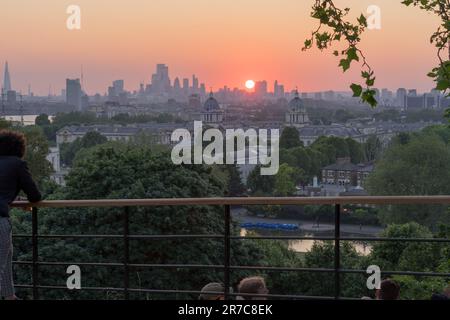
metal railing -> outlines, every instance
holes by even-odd
[[[450,239],[444,238],[391,238],[369,237],[341,237],[341,206],[346,204],[359,205],[390,205],[433,204],[450,205],[450,196],[365,196],[361,197],[313,197],[309,198],[295,197],[278,198],[274,197],[204,198],[189,198],[94,200],[67,200],[45,201],[32,204],[25,202],[15,202],[10,206],[18,208],[32,207],[32,235],[14,235],[15,238],[32,238],[32,261],[14,261],[18,265],[32,265],[32,285],[19,284],[15,287],[32,289],[33,299],[39,299],[39,289],[49,289],[68,290],[63,286],[49,286],[40,285],[39,272],[39,266],[66,266],[74,264],[82,266],[123,267],[123,287],[114,288],[108,287],[83,287],[82,290],[123,292],[125,299],[129,299],[131,292],[162,294],[200,294],[200,291],[147,289],[130,288],[130,268],[193,269],[208,269],[223,270],[225,289],[223,293],[226,300],[238,295],[245,296],[245,294],[230,293],[230,275],[232,271],[241,270],[290,272],[303,272],[334,273],[334,296],[277,295],[273,294],[261,295],[270,298],[309,299],[341,299],[341,274],[366,274],[366,270],[345,269],[341,267],[341,241],[376,241],[429,242],[450,243]],[[280,236],[233,236],[231,230],[231,205],[334,205],[334,236],[330,237]],[[231,264],[231,240],[245,240],[243,239],[260,240],[327,240],[334,241],[334,268],[298,268],[255,266],[236,266]],[[133,235],[129,233],[131,207],[170,206],[205,206],[203,205],[224,206],[224,234],[192,235]],[[222,265],[177,264],[138,264],[130,263],[130,240],[151,239],[155,240],[170,239],[223,239],[224,260]],[[73,208],[76,207],[123,207],[123,231],[121,235],[104,234],[100,235],[75,235],[39,234],[38,225],[38,208]],[[122,239],[124,250],[122,263],[105,263],[47,262],[39,261],[39,240],[44,238],[103,239]],[[402,271],[381,271],[386,275],[400,275],[442,277],[450,277],[450,273]]]

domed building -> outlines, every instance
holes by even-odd
[[[223,120],[223,112],[220,107],[219,104],[215,98],[214,99],[213,94],[211,91],[210,96],[204,103],[203,110],[201,115],[202,121],[203,123],[212,124],[218,124],[222,122]]]
[[[298,91],[295,92],[295,97],[289,102],[288,107],[288,111],[286,114],[285,126],[302,127],[311,123],[302,100],[299,97]]]

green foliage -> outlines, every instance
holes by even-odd
[[[47,126],[51,124],[51,123],[47,114],[40,114],[40,115],[36,117],[35,121],[35,125],[40,126]]]
[[[279,169],[278,173],[275,177],[274,193],[278,196],[289,196],[294,194],[296,190],[296,177],[299,173],[296,169],[286,164],[282,164]]]
[[[20,131],[24,133],[27,142],[26,149],[26,153],[24,159],[28,164],[31,173],[36,182],[40,185],[44,183],[49,177],[53,170],[50,163],[46,158],[49,152],[49,147],[48,142],[41,128],[34,126],[28,126],[24,127],[20,127]]]
[[[303,144],[299,137],[299,133],[297,129],[294,127],[287,127],[285,128],[284,128],[280,137],[280,143],[279,141],[280,148],[288,149],[297,147],[302,146],[303,146]]]
[[[178,166],[173,164],[168,152],[156,153],[149,147],[113,143],[98,145],[86,150],[83,157],[77,157],[73,167],[66,180],[68,187],[52,197],[58,199],[92,199],[173,198],[224,196],[226,186],[212,174],[212,168],[200,165]],[[223,216],[223,208],[219,206],[163,206],[130,208],[130,234],[220,234],[224,233]],[[173,264],[223,264],[223,242],[215,240],[177,240],[130,240],[130,263]],[[39,230],[44,234],[122,234],[124,208],[67,208],[65,209],[41,209]],[[91,262],[122,261],[122,239],[96,239],[92,240],[52,239],[51,241],[41,240],[40,245],[40,256],[43,261]],[[154,268],[137,268],[131,271],[131,287],[138,288],[199,290],[205,283],[213,281],[223,281],[223,272],[210,270],[201,271],[186,269],[173,270]],[[117,276],[123,271],[112,268],[97,268],[82,267],[82,287],[95,286],[122,286],[122,276]],[[232,247],[233,259],[232,264],[249,265],[262,263],[263,256],[260,250],[245,242],[234,242]],[[64,285],[67,276],[63,267],[42,268],[40,276],[44,285]],[[76,293],[52,292],[43,293],[45,298],[105,298],[105,294],[84,291]],[[29,260],[29,247],[24,243],[18,243],[18,259]],[[23,229],[29,222],[29,216],[19,215],[15,217],[18,226]],[[29,276],[25,268],[18,272],[19,282],[26,283]],[[248,273],[242,272],[235,272],[232,279],[234,283]],[[152,295],[153,299],[171,297]],[[233,234],[237,235],[239,230],[233,227]],[[143,294],[135,298],[146,298]]]
[[[367,20],[362,13],[357,19],[357,23],[351,23],[345,19],[350,10],[349,8],[341,9],[336,7],[332,0],[316,0],[312,8],[311,17],[319,20],[320,24],[317,30],[313,31],[311,38],[306,40],[302,50],[311,49],[315,42],[318,49],[323,50],[329,48],[333,43],[342,41],[346,42],[347,48],[341,51],[334,51],[333,55],[340,58],[339,65],[345,73],[350,68],[353,61],[359,62],[361,59],[363,68],[361,75],[365,83],[365,90],[361,84],[352,84],[350,87],[355,97],[361,97],[362,101],[367,103],[373,107],[377,105],[375,97],[375,91],[371,89],[375,82],[375,76],[363,53],[358,47],[361,40],[361,36],[367,27]],[[327,26],[327,30],[323,31]]]
[[[6,120],[2,118],[0,118],[0,130],[3,129],[8,129],[12,127],[11,122]]]
[[[263,194],[261,195],[271,194],[273,191],[275,180],[275,175],[261,175],[261,166],[257,165],[254,170],[251,171],[248,177],[247,181],[247,185],[251,192],[255,194]]]
[[[377,159],[378,159],[382,152],[382,144],[378,137],[374,135],[370,135],[367,139],[363,146],[364,157],[366,161],[373,161]]]
[[[97,145],[106,143],[108,141],[106,137],[95,131],[90,131],[84,135],[81,139],[77,138],[74,142],[70,143],[64,143],[60,145],[61,159],[62,163],[67,166],[71,166],[74,160],[77,155],[81,150],[90,148]]]
[[[447,181],[450,181],[450,147],[442,141],[441,136],[426,132],[412,137],[402,143],[393,143],[385,152],[383,156],[376,164],[374,172],[370,175],[366,182],[367,190],[373,195],[429,195],[450,194],[450,186]],[[449,218],[445,207],[437,205],[395,205],[382,208],[379,218],[385,223],[405,223],[409,221],[415,221],[428,226],[432,226],[440,222],[449,224]]]
[[[350,68],[353,61],[360,61],[362,58],[362,69],[361,76],[364,81],[365,88],[359,84],[352,84],[350,87],[355,97],[361,97],[362,101],[367,103],[374,108],[378,103],[375,97],[376,93],[373,89],[375,82],[375,77],[373,71],[367,62],[363,53],[358,47],[361,41],[361,36],[365,31],[367,27],[367,20],[362,13],[357,19],[357,23],[351,23],[345,19],[350,10],[349,8],[341,9],[335,6],[333,0],[315,0],[312,9],[311,16],[319,21],[319,26],[316,30],[312,32],[312,36],[304,42],[304,46],[302,50],[310,49],[315,44],[318,49],[323,50],[331,47],[334,42],[345,42],[347,48],[341,51],[333,51],[333,55],[340,58],[339,66],[346,72]],[[448,44],[450,40],[450,23],[449,19],[450,3],[448,0],[405,0],[401,2],[407,6],[416,6],[425,11],[432,13],[441,19],[441,24],[436,32],[431,35],[430,42],[435,45],[440,64],[428,74],[435,80],[437,90],[450,94],[450,61],[442,57],[442,51],[449,50],[450,57],[450,48]],[[324,31],[325,27],[329,28]]]

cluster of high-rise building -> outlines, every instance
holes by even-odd
[[[62,90],[60,99],[79,111],[86,109],[90,105],[95,105],[110,102],[120,105],[155,103],[165,103],[171,100],[182,102],[187,102],[191,105],[198,105],[209,97],[205,83],[200,83],[199,79],[195,74],[190,78],[177,77],[172,81],[169,74],[169,67],[164,64],[157,64],[155,72],[151,76],[148,84],[141,83],[139,89],[132,91],[125,90],[125,81],[121,79],[114,80],[105,95],[97,94],[90,97],[83,91],[83,77],[75,79],[66,79],[66,88]],[[412,109],[435,109],[446,108],[450,106],[450,99],[444,97],[439,91],[433,90],[431,92],[419,94],[416,89],[399,88],[396,92],[384,88],[380,90],[375,88],[377,100],[381,106],[397,107],[403,110]],[[285,92],[285,86],[274,80],[273,89],[269,91],[269,86],[266,80],[256,81],[252,92],[236,88],[232,89],[226,86],[215,90],[217,98],[224,103],[233,103],[245,100],[250,98],[264,100],[285,98],[290,100],[296,91]],[[301,92],[301,99],[309,99],[358,103],[358,98],[352,98],[351,93],[330,91],[306,93],[308,92]],[[10,72],[8,62],[4,66],[4,74],[1,94],[2,104],[15,104],[18,96],[22,96],[12,89]],[[33,97],[29,86],[28,97]]]
[[[165,99],[170,98],[183,98],[186,100],[191,94],[198,94],[202,96],[206,96],[206,87],[204,83],[200,83],[196,75],[192,75],[191,81],[189,78],[182,78],[176,77],[172,84],[169,74],[169,69],[167,65],[163,64],[157,64],[156,71],[151,77],[151,82],[145,86],[142,84],[139,91],[140,96],[145,95],[156,98],[160,97]]]

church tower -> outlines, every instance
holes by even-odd
[[[202,121],[204,124],[217,125],[223,122],[223,112],[220,108],[219,104],[215,98],[214,99],[213,94],[211,91],[210,96],[204,103],[203,110],[201,116]]]
[[[297,90],[296,90],[294,98],[289,102],[288,107],[288,111],[286,114],[285,126],[289,126],[298,127],[303,127],[311,123],[302,100],[299,98],[299,94]]]

